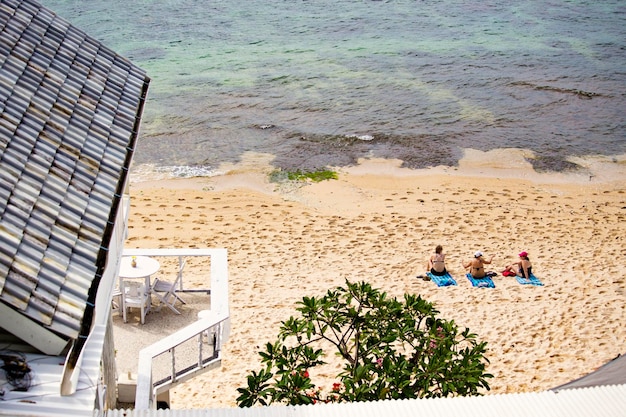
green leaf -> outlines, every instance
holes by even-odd
[[[454,321],[442,319],[432,304],[415,294],[405,294],[402,302],[364,282],[352,283],[346,280],[345,286],[331,289],[322,298],[304,297],[295,309],[300,315],[282,322],[277,342],[266,344],[265,352],[258,352],[267,369],[248,375],[246,388],[238,388],[238,405],[247,407],[255,404],[268,405],[274,402],[296,405],[322,401],[366,401],[370,400],[433,397],[452,395],[480,394],[480,390],[489,390],[488,379],[494,377],[485,371],[488,360],[485,356],[487,344],[478,340],[467,328],[459,330]],[[337,377],[342,383],[342,392],[325,393],[316,388],[312,378],[316,366],[324,364],[322,347],[334,346],[335,351],[345,362]]]

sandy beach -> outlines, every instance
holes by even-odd
[[[442,316],[468,328],[488,343],[491,393],[542,391],[579,377],[626,351],[625,309],[626,203],[626,162],[589,161],[588,171],[571,175],[534,173],[521,152],[469,154],[457,167],[415,171],[401,169],[399,161],[364,161],[356,167],[338,169],[339,179],[297,186],[281,186],[268,182],[269,156],[253,155],[239,165],[223,167],[224,175],[197,179],[132,182],[128,248],[227,248],[229,259],[231,333],[223,351],[223,366],[172,390],[172,409],[236,407],[237,388],[244,385],[249,372],[260,368],[258,352],[265,343],[274,341],[281,322],[295,313],[294,304],[304,296],[320,296],[346,281],[366,281],[394,296],[415,292],[435,304]],[[462,266],[477,249],[494,258],[488,269],[499,272],[523,250],[528,252],[536,275],[545,286],[522,286],[513,278],[500,275],[494,279],[497,288],[473,288]],[[447,267],[459,285],[440,288],[415,276],[425,273],[426,261],[438,243],[447,255]],[[311,374],[313,381],[322,386],[332,384],[332,375]],[[268,158],[267,169],[257,169],[263,158]]]

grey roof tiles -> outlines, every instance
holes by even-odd
[[[0,302],[67,340],[78,337],[93,282],[102,268],[110,238],[107,231],[115,215],[116,203],[128,173],[149,81],[144,71],[34,1],[1,0],[0,8]]]

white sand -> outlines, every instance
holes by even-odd
[[[236,388],[245,385],[248,372],[260,369],[258,352],[265,343],[275,341],[280,322],[295,314],[294,303],[304,296],[323,295],[330,288],[344,284],[345,280],[364,280],[396,297],[411,291],[435,303],[443,318],[452,319],[461,327],[467,327],[488,343],[489,372],[496,376],[490,381],[492,393],[542,391],[579,377],[626,351],[625,303],[626,203],[624,163],[610,165],[602,160],[589,162],[589,172],[572,176],[534,174],[520,152],[506,152],[507,163],[499,169],[496,162],[506,157],[498,152],[470,156],[458,169],[440,168],[418,172],[400,169],[398,161],[368,161],[357,167],[340,170],[339,180],[277,190],[266,179],[267,170],[257,170],[245,165],[225,168],[226,175],[203,179],[135,183],[131,185],[132,208],[127,248],[194,248],[215,247],[228,248],[232,334],[224,348],[222,366],[172,390],[172,408],[235,407]],[[477,250],[495,256],[491,270],[500,271],[522,250],[528,250],[535,274],[546,284],[542,287],[521,286],[513,278],[495,277],[496,289],[472,288],[461,265]],[[425,272],[425,263],[437,244],[443,244],[449,269],[459,286],[442,288],[415,277]],[[317,385],[330,385],[331,379],[310,373]],[[606,165],[618,169],[617,174],[606,171]]]

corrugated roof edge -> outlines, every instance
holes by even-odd
[[[424,415],[430,417],[500,417],[504,415],[508,417],[546,416],[591,417],[623,417],[626,406],[626,384],[568,390],[557,393],[550,391],[527,393],[490,395],[484,396],[403,400],[391,400],[375,402],[324,404],[301,406],[277,406],[246,408],[233,408],[162,410],[109,410],[105,412],[94,412],[93,417],[147,417],[151,416],[168,417],[346,417],[380,416],[409,417]]]

